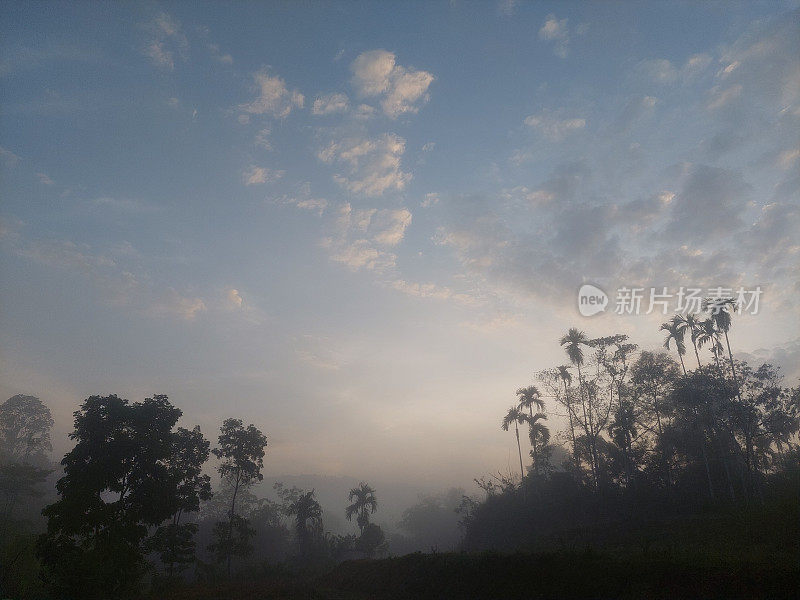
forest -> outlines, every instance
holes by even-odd
[[[799,583],[800,497],[800,386],[786,386],[776,366],[751,364],[734,359],[736,305],[728,300],[709,300],[702,315],[676,315],[661,326],[665,347],[660,351],[641,350],[622,333],[592,339],[576,327],[554,342],[554,365],[535,372],[534,383],[516,390],[513,403],[495,424],[513,436],[519,470],[476,475],[477,496],[458,489],[407,508],[398,527],[405,535],[391,535],[374,521],[381,504],[381,492],[363,481],[342,498],[341,514],[359,530],[346,536],[325,529],[325,514],[314,490],[263,480],[270,435],[234,417],[225,419],[212,443],[199,428],[177,427],[182,412],[163,394],[132,402],[114,395],[87,397],[73,416],[72,449],[55,465],[51,457],[52,412],[39,398],[18,394],[0,405],[0,492],[2,496],[0,597],[26,599],[195,598],[792,597]],[[561,416],[568,427],[553,432],[548,425],[550,416]],[[271,484],[271,498],[256,493]]]

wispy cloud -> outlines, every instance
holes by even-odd
[[[401,160],[405,150],[405,140],[394,134],[385,134],[376,138],[348,138],[338,142],[333,141],[317,153],[318,159],[327,164],[340,163],[348,167],[348,172],[334,174],[334,180],[345,188],[354,193],[370,196],[380,196],[391,190],[402,191],[412,178],[411,173],[402,170]]]
[[[253,75],[254,86],[257,91],[256,99],[239,107],[242,112],[246,114],[271,116],[277,118],[286,118],[295,108],[304,108],[304,95],[297,90],[288,89],[284,80],[280,77],[271,75],[267,69],[263,69]]]
[[[163,70],[170,71],[174,70],[177,61],[188,61],[189,43],[187,37],[183,32],[179,23],[167,13],[162,12],[151,21],[144,26],[149,36],[142,50],[143,54],[149,58],[153,65]]]

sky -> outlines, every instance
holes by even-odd
[[[453,2],[5,3],[0,22],[0,394],[35,394],[53,409],[55,454],[68,450],[72,413],[88,395],[114,393],[135,401],[162,392],[184,411],[181,425],[199,424],[210,439],[227,416],[256,424],[270,438],[264,472],[376,478],[442,488],[513,468],[515,441],[499,424],[517,389],[536,382],[535,372],[567,362],[557,340],[573,325],[594,336],[623,332],[644,349],[659,349],[664,314],[615,314],[617,289],[762,288],[757,314],[736,315],[730,341],[738,357],[781,364],[790,386],[800,374],[800,15],[797,2],[552,2]],[[589,318],[578,313],[577,290],[585,282],[601,287],[610,297],[608,310]],[[559,409],[550,402],[552,429],[560,428]]]

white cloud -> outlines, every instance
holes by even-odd
[[[334,174],[334,180],[351,192],[371,196],[379,196],[389,190],[403,190],[413,175],[401,169],[401,158],[405,151],[405,139],[393,134],[385,134],[377,138],[351,138],[338,142],[331,142],[316,155],[324,163],[341,163],[349,167],[347,174]]]
[[[280,198],[275,199],[274,202],[293,206],[299,209],[317,213],[318,216],[322,216],[328,205],[327,199],[321,198],[316,198],[312,196],[309,182],[300,186],[299,194],[292,196],[285,195]]]
[[[364,270],[383,272],[395,266],[396,255],[388,250],[400,243],[412,219],[411,212],[404,208],[394,210],[370,208],[354,209],[348,202],[340,206],[333,224],[334,234],[323,239],[321,245],[329,251],[331,259],[344,264],[353,271]]]
[[[239,291],[239,290],[232,288],[226,291],[226,295],[227,303],[229,307],[235,309],[239,309],[243,308],[244,301]]]
[[[541,40],[554,43],[554,51],[557,56],[565,59],[569,52],[569,45],[570,37],[567,24],[569,23],[567,19],[558,20],[553,14],[549,14],[544,23],[539,30],[538,35]]]
[[[242,179],[245,185],[249,186],[253,185],[257,185],[274,182],[282,177],[286,172],[282,170],[274,170],[263,167],[252,165],[242,173]]]
[[[380,104],[384,114],[394,119],[405,113],[416,113],[419,108],[418,103],[425,103],[429,98],[427,90],[435,78],[431,73],[397,65],[395,54],[384,50],[372,50],[361,54],[353,61],[351,68],[353,75],[352,82],[358,94],[368,97],[378,96],[382,98]]]
[[[412,213],[403,207],[402,209],[377,211],[374,216],[372,226],[376,231],[373,238],[377,243],[389,246],[394,246],[400,243],[405,235],[405,231],[412,221]]]
[[[346,95],[341,93],[332,93],[334,94],[323,95],[316,98],[313,104],[312,110],[312,114],[319,116],[347,112],[349,105],[349,101]]]
[[[46,174],[40,172],[35,174],[40,183],[44,184],[45,185],[51,186],[55,185],[54,181]]]
[[[241,105],[240,108],[244,113],[262,115],[267,115],[278,118],[286,118],[294,108],[304,108],[304,96],[298,90],[289,90],[281,77],[269,75],[268,71],[265,69],[253,74],[254,83],[259,95],[254,101]]]
[[[707,54],[701,53],[690,56],[682,66],[677,66],[667,59],[659,58],[643,60],[636,66],[636,70],[647,78],[658,84],[670,84],[674,83],[680,79],[685,82],[690,80],[705,71],[712,61],[712,57]]]
[[[150,37],[146,42],[142,52],[157,67],[164,70],[173,71],[177,60],[187,61],[188,55],[189,43],[178,22],[166,13],[161,13],[145,27]]]
[[[583,118],[574,118],[560,119],[555,115],[549,111],[544,111],[538,114],[528,116],[524,121],[525,124],[538,131],[547,138],[553,141],[560,141],[568,134],[582,130],[586,127],[586,120]]]

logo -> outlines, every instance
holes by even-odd
[[[578,291],[578,309],[581,315],[589,317],[604,311],[609,302],[608,296],[602,289],[590,284],[583,284]]]

